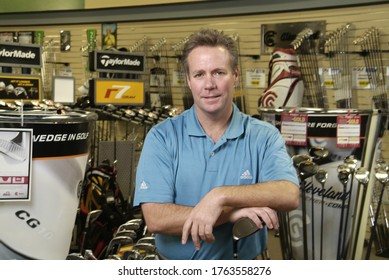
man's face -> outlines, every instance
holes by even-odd
[[[227,50],[221,47],[205,47],[201,46],[192,50],[188,57],[189,73],[187,76],[187,81],[192,93],[194,100],[197,109],[207,114],[212,113],[217,114],[226,110],[231,110],[231,106],[233,101],[234,85],[237,79],[238,71],[232,72],[229,54]]]

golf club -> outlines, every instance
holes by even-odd
[[[362,196],[360,201],[361,201],[358,215],[356,216],[357,218],[356,230],[357,230],[356,234],[355,239],[357,242],[359,235],[359,230],[361,223],[363,210],[363,206],[366,198],[366,194],[367,188],[369,181],[369,177],[370,173],[367,169],[363,167],[360,167],[356,169],[355,174],[355,178],[362,186],[363,187],[362,192]],[[355,258],[356,248],[356,244],[355,244],[353,249],[352,258],[353,259]],[[360,200],[358,199],[358,197],[356,201]]]
[[[366,255],[365,259],[367,260],[371,257],[370,256],[373,240],[377,239],[377,224],[379,213],[381,206],[383,194],[385,190],[386,185],[389,181],[389,176],[388,171],[380,167],[375,169],[375,177],[381,184],[381,190],[378,201],[376,210],[374,216],[373,224],[371,227],[371,233],[370,237],[366,251]]]
[[[344,242],[344,240],[342,240],[343,227],[344,221],[344,211],[345,203],[347,192],[347,185],[349,181],[351,173],[351,171],[349,167],[345,164],[342,164],[337,167],[338,177],[339,181],[342,183],[343,187],[343,191],[341,209],[340,219],[339,230],[338,246],[337,253],[337,259],[341,259],[343,255],[342,248],[342,242]]]
[[[144,243],[155,245],[155,237],[153,236],[146,236],[148,237],[143,237],[138,240],[137,243],[137,244]]]
[[[320,243],[320,258],[322,261],[323,257],[323,242],[324,222],[324,199],[325,183],[328,177],[328,173],[327,171],[323,169],[319,169],[315,175],[315,179],[321,184],[322,190],[321,216],[321,220],[320,224],[321,224]]]
[[[89,231],[89,229],[90,225],[96,221],[103,211],[101,210],[91,210],[87,215],[83,233],[80,248],[80,254],[83,255],[84,253],[86,238]]]
[[[142,260],[143,258],[141,254],[136,250],[130,249],[132,250],[126,250],[123,252],[122,259],[125,260]]]
[[[354,181],[354,173],[357,167],[358,160],[353,156],[355,155],[348,155],[344,160],[344,164],[345,164],[349,167],[350,171],[350,177],[351,175],[350,182],[350,189],[348,197],[348,201],[346,207],[346,217],[343,235],[343,245],[342,251],[344,255],[343,258],[347,257],[345,255],[347,250],[345,250],[347,235],[348,222],[351,203],[351,199]]]
[[[114,237],[123,236],[127,236],[133,239],[134,240],[136,240],[138,235],[137,234],[134,230],[120,230],[122,231],[117,231],[115,235],[114,236]]]
[[[309,149],[309,154],[314,162],[317,162],[323,159],[328,157],[329,153],[329,151],[327,148],[320,146],[314,146]]]
[[[298,164],[299,178],[300,176],[301,183],[302,205],[302,212],[303,230],[303,234],[304,254],[304,259],[308,259],[308,253],[307,236],[306,203],[305,180],[313,176],[317,173],[318,167],[315,163],[309,160],[305,161],[303,161]],[[314,247],[313,250],[311,251],[314,251]]]
[[[309,155],[312,157],[312,161],[316,163],[317,164],[323,159],[327,158],[329,154],[329,150],[321,146],[314,146],[309,149]],[[315,217],[314,210],[315,206],[314,199],[314,195],[312,192],[311,199],[311,229],[312,233],[311,237],[312,249],[312,259],[315,259],[315,238],[314,240],[315,234],[315,223],[314,219]],[[314,174],[317,175],[317,174],[318,173]],[[320,178],[320,173],[319,176]]]
[[[106,253],[106,258],[107,258],[111,255],[118,255],[121,248],[125,246],[133,245],[134,243],[133,239],[127,236],[117,236],[119,237],[115,237],[109,242]]]
[[[308,154],[298,154],[300,155],[296,155],[292,156],[293,165],[297,168],[300,163],[304,161],[308,161],[312,159],[311,158]]]
[[[249,218],[248,217],[244,217],[235,222],[232,229],[233,239],[233,255],[234,259],[238,259],[238,241],[253,234],[259,230],[261,229]]]

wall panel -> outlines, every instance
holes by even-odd
[[[211,27],[223,30],[229,34],[238,36],[240,45],[242,74],[244,79],[245,69],[256,68],[267,68],[270,55],[262,55],[257,59],[252,58],[253,55],[260,55],[261,51],[261,24],[300,22],[325,20],[327,32],[333,31],[347,23],[352,23],[352,29],[350,33],[351,39],[361,35],[372,26],[379,28],[380,32],[382,49],[388,50],[389,32],[389,19],[387,15],[389,4],[367,6],[332,9],[323,9],[304,11],[270,13],[242,16],[220,16],[220,17],[147,21],[130,21],[132,14],[128,14],[129,22],[118,22],[118,29],[117,33],[118,47],[129,47],[146,36],[147,40],[147,46],[151,46],[161,39],[166,37],[166,49],[169,56],[175,56],[172,47],[195,30],[202,27]],[[0,27],[0,31],[44,30],[45,34],[45,47],[51,44],[55,62],[65,62],[69,63],[77,82],[77,88],[92,74],[86,70],[87,62],[86,53],[81,51],[82,47],[86,45],[86,29],[97,29],[98,37],[98,49],[101,45],[101,23],[91,24],[79,24],[75,23],[67,25]],[[253,89],[243,88],[246,102],[246,109],[249,114],[255,114],[257,110],[257,100],[263,89]],[[70,52],[59,52],[60,30],[71,30],[72,47]],[[371,100],[371,94],[368,90],[356,91],[356,97],[361,108],[370,108]],[[182,106],[182,88],[173,88],[173,99],[176,106]],[[354,54],[350,62],[356,66],[363,65],[363,60],[360,55]],[[177,60],[169,57],[168,62],[170,74],[177,66]],[[319,54],[318,58],[320,65],[328,66],[328,58]],[[62,64],[54,64],[48,72],[52,73],[60,68]],[[384,64],[389,67],[389,54],[383,53]],[[350,50],[358,50],[354,45],[350,44]],[[332,102],[331,92],[327,99]]]

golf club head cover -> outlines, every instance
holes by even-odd
[[[275,48],[272,55],[269,65],[268,87],[265,90],[258,101],[258,107],[270,107],[274,108],[287,107],[301,107],[303,98],[304,86],[300,69],[298,65],[297,53],[293,49]]]

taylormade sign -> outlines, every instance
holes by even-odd
[[[41,49],[39,45],[24,45],[16,43],[0,43],[0,65],[7,66],[35,67],[41,67]]]
[[[28,52],[24,52],[20,50],[7,51],[4,47],[0,52],[0,57],[9,57],[20,58],[35,59],[36,54],[30,51]]]
[[[145,70],[145,56],[142,54],[135,54],[126,52],[118,51],[95,51],[90,53],[90,71],[109,72],[132,73],[143,73]]]
[[[119,65],[136,66],[140,66],[141,64],[141,62],[137,59],[131,60],[133,59],[127,58],[120,59],[116,57],[117,58],[109,58],[111,57],[107,55],[103,55],[101,58],[101,64],[105,66],[105,67]]]

